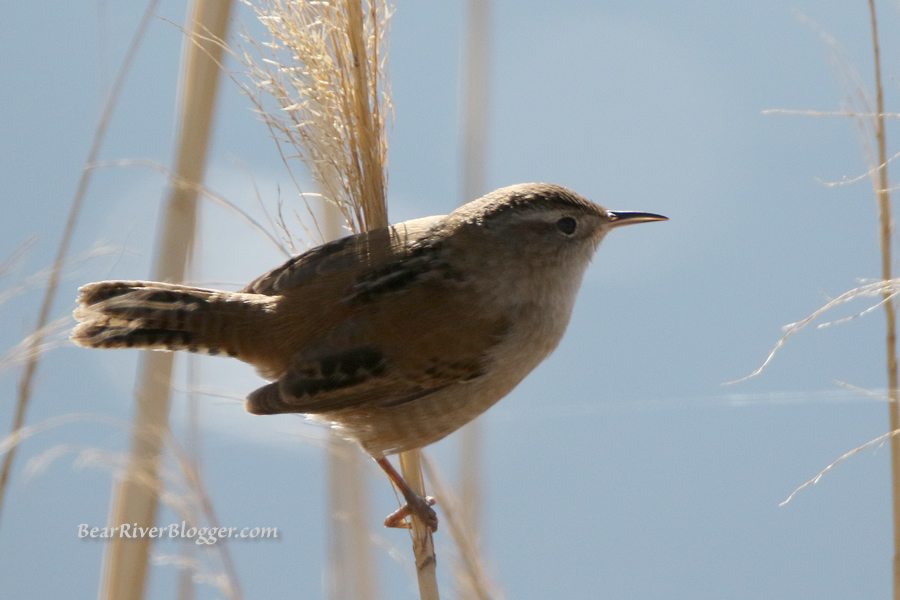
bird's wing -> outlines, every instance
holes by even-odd
[[[241,356],[243,360],[257,367],[263,376],[270,379],[281,377],[291,365],[296,355],[312,347],[320,347],[333,330],[353,317],[365,303],[365,297],[373,297],[397,282],[397,272],[408,273],[418,267],[417,277],[424,277],[428,268],[420,256],[434,256],[434,252],[428,251],[432,226],[440,221],[440,216],[401,223],[397,225],[336,240],[295,257],[249,284],[242,292],[275,297],[275,307],[256,331],[244,332],[245,349]]]
[[[390,272],[397,278],[382,274],[345,301],[355,306],[351,316],[337,325],[321,340],[308,346],[294,356],[288,368],[277,382],[258,390],[248,398],[248,411],[263,413],[285,412],[317,413],[364,407],[388,407],[412,401],[445,388],[480,378],[489,366],[493,349],[506,335],[508,324],[502,316],[479,314],[470,288],[462,281],[436,283],[433,278],[418,279],[398,268]]]
[[[437,216],[409,221],[393,226],[349,236],[329,242],[290,259],[278,267],[259,277],[241,291],[266,295],[281,295],[303,287],[318,280],[347,279],[391,261],[400,249],[414,245],[428,236],[431,226],[441,221],[445,217]]]

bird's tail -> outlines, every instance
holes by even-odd
[[[79,322],[70,337],[78,345],[97,348],[138,348],[164,350],[184,350],[209,354],[221,354],[241,358],[243,346],[254,337],[268,314],[273,312],[277,298],[257,294],[235,293],[163,283],[135,281],[105,281],[80,287],[79,306],[73,314]]]

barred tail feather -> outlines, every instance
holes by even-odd
[[[79,323],[70,337],[78,345],[97,348],[138,348],[174,351],[179,350],[241,357],[239,342],[242,334],[254,330],[265,315],[274,309],[276,298],[256,294],[236,293],[154,282],[130,281],[109,281],[89,284],[80,288],[79,307],[74,314]]]

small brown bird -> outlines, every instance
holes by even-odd
[[[417,496],[388,462],[386,455],[424,447],[452,433],[499,401],[555,349],[565,331],[582,277],[597,247],[609,230],[624,225],[667,219],[652,213],[608,211],[560,185],[522,184],[497,190],[444,216],[427,217],[340,239],[298,255],[236,293],[157,282],[108,281],[83,285],[75,316],[80,322],[71,336],[77,345],[99,348],[132,348],[224,354],[255,366],[270,383],[249,394],[244,407],[252,414],[302,413],[334,427],[340,435],[355,441],[379,463],[403,494],[407,505],[386,519],[387,526],[400,526],[412,511],[434,530],[438,524],[431,500]]]

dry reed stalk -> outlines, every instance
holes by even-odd
[[[286,243],[279,240],[273,232],[280,228],[285,229],[282,225],[271,220],[267,212],[265,216],[269,219],[268,228],[253,217],[242,207],[223,196],[212,191],[201,182],[189,181],[180,177],[162,164],[157,161],[148,159],[119,159],[95,163],[89,169],[126,168],[142,167],[154,170],[165,176],[170,186],[183,188],[215,202],[225,207],[240,218],[255,231],[267,239],[287,257],[291,256],[287,246],[291,245],[290,235]]]
[[[821,478],[841,462],[860,452],[869,448],[876,448],[889,438],[895,438],[900,436],[900,428],[881,435],[847,452],[824,468],[813,478],[809,480],[797,488],[783,501],[778,506],[783,506],[790,502],[800,491],[819,482]]]
[[[370,600],[378,597],[372,548],[364,458],[357,445],[344,439],[332,432],[328,440],[329,520],[329,542],[328,597],[333,600]],[[336,239],[341,235],[340,213],[332,203],[324,203],[324,231],[327,240]]]
[[[463,152],[463,167],[462,204],[479,197],[485,193],[488,124],[489,74],[490,0],[468,0],[466,59],[465,66]],[[484,433],[481,419],[477,419],[460,430],[460,513],[457,525],[451,522],[451,531],[458,547],[463,568],[454,569],[457,590],[462,598],[488,598],[478,558],[478,549],[480,541],[482,494],[481,487],[482,441]],[[436,480],[429,473],[429,480],[436,486]],[[439,492],[442,502],[446,502],[446,495]],[[445,503],[443,513],[450,515]],[[460,543],[463,538],[469,543]],[[465,533],[457,533],[460,528]]]
[[[319,186],[325,199],[337,206],[353,232],[387,226],[386,191],[387,145],[384,133],[386,115],[392,110],[384,75],[389,11],[383,1],[367,1],[368,11],[357,1],[314,2],[298,0],[262,0],[253,6],[258,18],[268,29],[272,39],[264,44],[247,38],[257,58],[247,49],[233,53],[246,67],[254,85],[242,85],[281,147],[290,146],[294,153],[285,158],[298,158],[304,163]]]
[[[413,547],[419,591],[421,600],[439,600],[439,592],[436,579],[436,558],[431,530],[427,527],[416,517],[412,515],[411,522],[410,535]],[[422,453],[417,450],[399,454],[401,472],[408,485],[419,495],[424,497],[424,481],[422,475],[421,461]]]
[[[197,357],[189,355],[186,360],[186,386],[189,391],[186,395],[187,409],[187,436],[184,462],[198,482],[203,486],[203,481],[200,474],[202,468],[201,439],[201,408],[198,382]],[[176,600],[194,600],[196,593],[195,585],[196,569],[190,568],[182,568],[179,573],[176,591]],[[192,564],[196,563],[200,550],[195,543],[185,537],[181,544],[181,555]],[[210,502],[210,511],[212,506]]]
[[[170,436],[168,446],[175,450],[175,456],[190,497],[183,505],[193,512],[192,523],[201,523],[201,516],[213,529],[221,529],[221,524],[216,515],[211,498],[197,464],[195,453],[189,449],[185,452],[180,451],[179,447],[174,437]],[[215,579],[216,586],[229,600],[241,600],[243,596],[234,562],[227,543],[227,539],[220,539],[215,546],[221,560],[223,570],[222,575]],[[197,508],[201,509],[198,514]]]
[[[182,449],[170,431],[164,435],[164,445],[174,456],[178,470],[164,469],[157,473],[141,470],[136,470],[136,481],[155,490],[166,504],[181,518],[193,526],[206,526],[218,530],[220,526],[204,483],[188,451]],[[67,455],[75,454],[74,465],[79,468],[98,467],[110,472],[117,473],[122,471],[127,457],[122,453],[113,452],[97,447],[68,444],[58,444],[28,460],[23,470],[26,478],[40,475],[56,460]],[[0,454],[5,454],[13,447],[26,439],[69,425],[84,423],[103,425],[122,432],[135,432],[133,426],[124,421],[96,413],[70,413],[25,426],[15,434],[0,440]],[[217,557],[221,563],[211,576],[207,574],[204,580],[215,585],[225,598],[239,600],[242,596],[233,561],[225,539],[220,539],[214,546],[208,547],[204,555],[207,560]],[[181,556],[168,562],[177,562],[182,568],[188,558]]]
[[[329,559],[327,589],[328,598],[333,600],[370,599],[378,597],[368,515],[368,496],[366,488],[366,471],[362,455],[357,445],[332,433],[328,442],[329,514]]]
[[[37,242],[38,238],[36,235],[32,235],[23,242],[16,248],[0,263],[0,279],[8,275],[12,270],[18,266],[31,249]]]
[[[882,300],[853,316],[835,321],[820,324],[819,327],[824,327],[864,315],[883,305],[886,301],[895,298],[900,292],[900,278],[887,281],[881,280],[854,288],[833,299],[800,321],[782,327],[786,332],[773,348],[760,367],[745,377],[725,383],[729,385],[745,381],[760,374],[774,358],[776,354],[789,339],[833,308],[859,298],[866,298],[876,296],[881,296]]]
[[[0,355],[0,372],[23,364],[28,365],[37,362],[42,354],[51,349],[68,344],[68,333],[71,327],[71,318],[65,317],[48,324],[23,339],[12,348]],[[24,426],[24,422],[18,427],[13,429],[10,433],[10,437],[15,438]]]
[[[886,282],[892,279],[892,260],[891,256],[892,234],[892,214],[887,159],[883,93],[877,19],[874,0],[869,0],[869,5],[875,72],[876,98],[876,116],[872,125],[877,140],[877,180],[873,175],[873,183],[878,201],[880,246],[882,258],[882,280]],[[900,430],[900,408],[898,404],[898,365],[896,347],[896,311],[892,296],[886,290],[883,295],[886,323],[886,363],[890,401],[889,406],[889,432]],[[900,437],[893,435],[890,440],[892,506],[894,551],[893,562],[893,596],[895,600],[900,600]]]
[[[335,0],[331,1],[281,0],[261,0],[254,10],[273,38],[267,43],[248,41],[261,58],[254,57],[245,49],[238,57],[246,66],[255,86],[243,86],[272,132],[280,148],[290,146],[307,167],[326,200],[336,205],[354,233],[388,225],[386,202],[387,145],[385,135],[386,114],[390,111],[390,101],[384,77],[389,10],[382,0]],[[438,598],[435,569],[436,563],[431,532],[416,517],[412,517],[412,535],[421,598],[430,600]],[[424,496],[424,488],[419,467],[419,451],[400,454],[401,473],[415,492]],[[264,96],[274,101],[275,108],[270,110]],[[283,150],[286,166],[291,167]]]
[[[219,74],[222,47],[220,43],[211,43],[206,38],[225,39],[231,8],[231,0],[195,0],[191,14],[190,39],[183,67],[178,156],[175,171],[180,180],[199,183],[203,179]],[[135,523],[150,528],[155,522],[159,499],[159,488],[141,483],[142,478],[157,478],[163,437],[168,430],[171,376],[174,354],[149,352],[142,356],[136,394],[137,406],[130,455],[124,479],[116,488],[110,517],[111,527],[123,523]],[[173,186],[169,198],[153,276],[155,280],[175,282],[184,281],[188,259],[192,251],[196,218],[196,191],[185,186]],[[113,538],[107,546],[101,597],[113,600],[123,598],[138,599],[144,596],[151,540],[143,537],[135,539]]]
[[[457,569],[456,578],[459,587],[458,598],[476,598],[480,600],[488,600],[492,598],[503,598],[502,594],[490,581],[484,571],[477,539],[473,534],[470,523],[465,522],[468,518],[464,496],[455,497],[445,484],[428,456],[423,456],[424,471],[435,492],[441,499],[442,509],[450,533],[458,549],[460,564]]]
[[[15,413],[10,435],[15,439],[18,431],[23,427],[28,406],[32,398],[33,384],[40,358],[40,349],[62,272],[91,178],[91,170],[86,166],[83,170],[62,234],[32,339],[31,349],[28,353],[29,358],[18,385]],[[109,93],[88,154],[86,165],[92,164],[98,157],[116,105],[137,51],[141,44],[159,0],[150,0],[125,55]],[[18,444],[14,443],[4,457],[0,475],[0,515],[1,519],[11,473],[17,450]]]
[[[848,116],[856,119],[861,139],[870,167],[868,172],[876,195],[879,217],[879,240],[881,256],[881,281],[848,291],[827,304],[800,323],[790,325],[787,334],[779,341],[762,366],[749,376],[760,373],[780,346],[793,334],[817,316],[836,304],[873,291],[880,293],[882,299],[879,303],[885,310],[885,335],[889,406],[889,432],[878,439],[890,439],[892,508],[894,551],[892,563],[893,599],[900,600],[900,435],[900,407],[898,403],[898,366],[896,343],[896,311],[894,299],[898,292],[898,281],[892,278],[892,214],[888,168],[890,160],[887,154],[885,118],[897,116],[884,112],[883,86],[877,16],[874,0],[868,0],[872,41],[876,98],[874,111],[870,105],[856,72],[844,57],[836,40],[818,29],[819,34],[829,47],[829,57],[840,85],[847,97],[848,110],[837,113],[806,111],[799,113],[817,116]],[[871,442],[845,454],[792,494],[817,481],[838,462],[872,444]],[[874,136],[875,148],[871,147]]]

